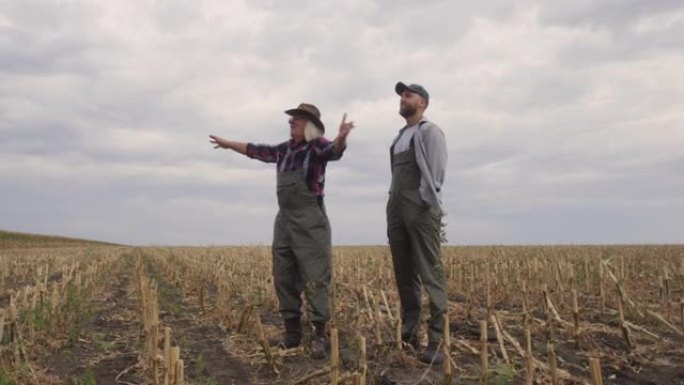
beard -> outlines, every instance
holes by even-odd
[[[408,105],[400,105],[400,109],[399,113],[402,117],[407,118],[412,116],[416,114],[418,109],[414,106]]]

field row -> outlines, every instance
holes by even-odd
[[[115,380],[138,384],[265,383],[386,383],[599,384],[684,384],[684,246],[475,247],[444,247],[443,258],[449,297],[448,328],[450,332],[442,346],[451,358],[442,368],[419,363],[414,352],[399,343],[400,314],[389,250],[385,247],[334,247],[333,284],[331,288],[332,317],[328,332],[334,345],[327,361],[310,360],[305,342],[303,349],[281,350],[269,348],[266,339],[280,333],[281,325],[272,281],[270,247],[164,248],[132,248],[109,246],[58,248],[26,248],[0,252],[0,384],[97,384]]]

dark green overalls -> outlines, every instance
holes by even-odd
[[[275,220],[272,250],[274,283],[279,303],[279,309],[284,320],[301,317],[301,309],[302,303],[301,294],[304,290],[311,322],[326,322],[329,318],[328,288],[331,280],[331,232],[323,201],[312,193],[306,183],[302,170],[277,171],[277,191],[279,210]]]
[[[418,330],[421,310],[421,281],[429,297],[431,317],[428,326],[428,341],[438,341],[443,337],[444,325],[444,314],[447,310],[447,297],[445,291],[445,276],[440,254],[440,242],[441,213],[438,207],[432,207],[422,200],[419,190],[421,177],[421,173],[416,161],[413,139],[409,150],[394,155],[394,145],[390,150],[392,177],[389,200],[387,206],[387,230],[393,261],[394,271],[402,309],[402,339],[407,342],[414,339]]]

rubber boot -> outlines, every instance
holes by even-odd
[[[420,341],[417,334],[416,330],[406,333],[402,333],[402,345],[406,351],[414,350],[412,351],[417,352],[421,349]]]
[[[442,364],[445,358],[443,351],[440,349],[440,345],[439,341],[430,341],[425,351],[420,355],[419,360],[422,362],[429,364],[438,365]]]
[[[326,353],[327,337],[325,331],[325,322],[313,322],[313,328],[314,326],[313,334],[311,338],[311,357],[315,359],[323,359],[326,357]]]
[[[288,319],[284,319],[284,324],[285,330],[284,334],[280,337],[273,338],[269,339],[269,345],[273,347],[279,346],[288,349],[300,346],[301,343],[302,333],[301,321],[300,318],[290,318]]]

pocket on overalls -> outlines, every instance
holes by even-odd
[[[419,190],[413,189],[408,190],[401,190],[401,195],[407,200],[414,204],[419,208],[424,211],[429,209],[430,205],[422,199]]]

